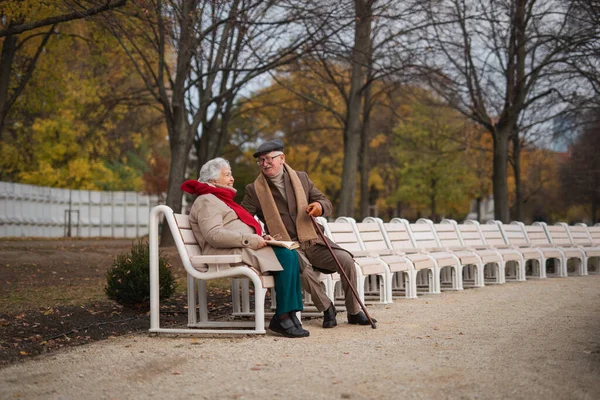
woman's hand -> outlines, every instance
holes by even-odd
[[[268,235],[264,235],[263,238],[265,240],[275,240],[272,236],[267,234]]]
[[[255,249],[259,249],[267,246],[267,244],[265,240],[265,238],[259,236],[259,238],[257,244],[257,248]]]

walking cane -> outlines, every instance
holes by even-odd
[[[310,216],[315,229],[327,247],[330,253],[334,259],[338,267],[339,272],[343,276],[357,301],[365,314],[371,325],[372,329],[376,329],[376,326],[369,314],[364,304],[360,299],[358,294],[355,289],[352,285],[345,271],[342,267],[333,250],[328,242],[324,236],[314,216]]]

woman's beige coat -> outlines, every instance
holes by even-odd
[[[241,254],[244,263],[258,269],[262,272],[283,270],[273,251],[269,246],[254,250],[257,246],[260,236],[256,235],[253,229],[240,220],[235,212],[222,201],[212,194],[206,194],[198,197],[193,204],[189,214],[189,218],[193,233],[200,246],[203,255],[218,255]]]

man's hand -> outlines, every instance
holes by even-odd
[[[306,211],[309,216],[316,217],[321,216],[323,213],[322,207],[320,203],[318,202],[313,202],[308,205]]]

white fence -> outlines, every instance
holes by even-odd
[[[0,237],[96,237],[135,238],[147,235],[150,209],[159,204],[159,197],[145,195],[134,192],[109,192],[62,189],[4,182],[0,182]]]

